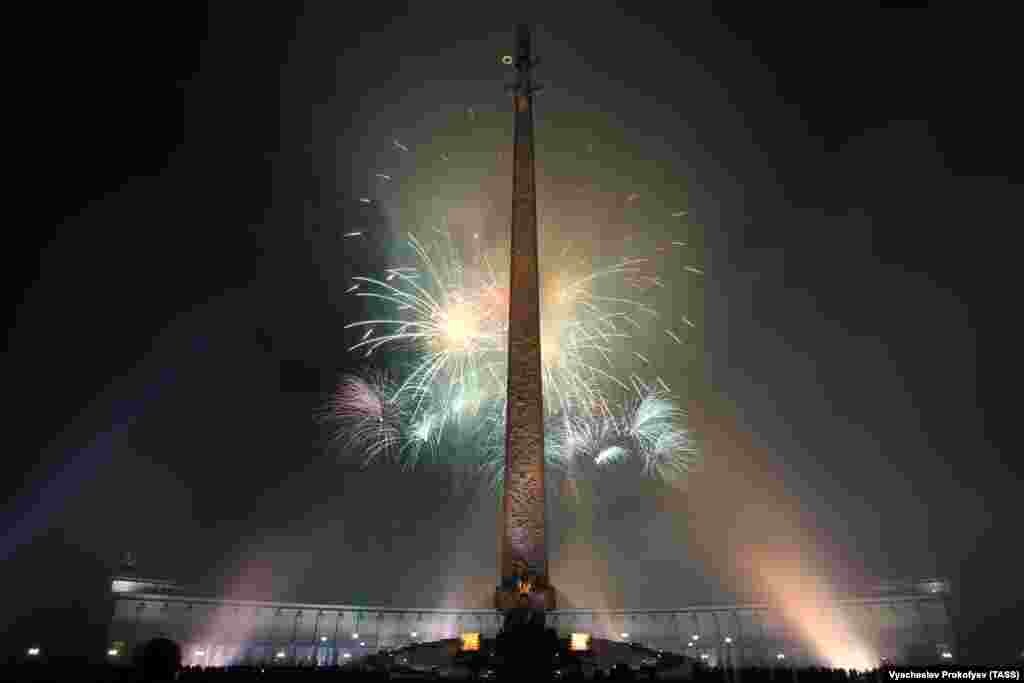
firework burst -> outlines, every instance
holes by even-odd
[[[469,201],[447,210],[449,227],[424,229],[404,240],[413,257],[388,268],[354,277],[346,294],[361,297],[373,314],[344,326],[354,335],[348,349],[366,359],[379,359],[394,372],[393,379],[377,375],[343,378],[325,413],[335,438],[368,463],[390,458],[409,468],[432,460],[450,464],[472,461],[497,489],[503,484],[509,285],[509,245],[486,232]],[[677,278],[701,278],[704,271],[688,262],[693,248],[672,236],[653,242],[639,236],[625,240],[636,256],[576,258],[552,242],[551,236],[565,233],[551,225],[541,229],[541,353],[545,416],[545,456],[551,480],[572,482],[600,470],[611,471],[625,463],[639,463],[643,475],[665,481],[685,475],[697,458],[697,450],[677,398],[655,368],[666,361],[678,368],[677,357],[665,342],[686,346],[695,323],[686,315],[664,317],[650,294],[662,291],[662,303],[683,301],[689,285],[680,288]],[[437,151],[428,144],[405,145],[396,138],[391,143],[398,156],[437,159]],[[404,180],[385,167],[370,173],[373,187],[399,187]],[[643,211],[649,192],[622,194],[630,211]],[[665,207],[663,222],[677,224],[686,211]],[[671,273],[673,284],[666,286],[665,273]],[[577,220],[568,210],[563,219]]]
[[[417,266],[389,268],[383,278],[357,277],[349,292],[389,304],[391,316],[348,323],[346,329],[365,329],[361,339],[349,348],[369,356],[384,346],[415,348],[423,359],[400,386],[398,392],[413,391],[457,410],[476,412],[480,406],[504,393],[508,310],[507,273],[485,257],[472,264],[458,260],[456,249],[429,248],[413,235],[408,242],[417,256]],[[542,287],[542,355],[545,401],[549,413],[572,412],[581,409],[608,411],[608,389],[630,392],[631,385],[616,376],[612,357],[627,339],[645,331],[645,324],[658,317],[657,311],[639,300],[603,293],[603,284],[635,288],[664,287],[660,278],[648,272],[648,259],[625,259],[613,265],[574,276],[567,267],[545,278]]]
[[[367,465],[382,456],[394,456],[410,468],[443,452],[478,453],[488,480],[500,489],[503,472],[504,403],[507,354],[508,296],[504,266],[486,257],[466,263],[446,232],[443,241],[428,246],[411,234],[408,243],[417,257],[415,265],[388,268],[381,277],[357,277],[349,293],[383,303],[388,314],[350,323],[345,328],[360,332],[350,350],[369,356],[385,348],[410,351],[415,360],[401,382],[392,382],[380,372],[367,379],[347,375],[330,401],[328,416],[337,429],[336,438],[347,436],[347,445],[361,452]],[[667,481],[686,474],[698,454],[682,412],[660,376],[655,389],[635,374],[620,379],[612,358],[648,330],[659,313],[642,301],[614,294],[618,290],[642,291],[665,284],[650,271],[649,259],[634,258],[578,274],[567,264],[542,282],[542,357],[546,423],[546,461],[555,478],[573,480],[594,469],[639,460],[646,476]],[[630,352],[646,365],[650,362],[641,352]]]
[[[644,394],[626,403],[616,413],[566,418],[561,422],[561,437],[546,442],[551,450],[548,460],[560,463],[554,469],[571,478],[582,476],[597,469],[608,469],[631,462],[638,462],[644,475],[662,481],[673,481],[685,475],[697,461],[696,444],[688,427],[686,414],[672,395],[654,392]]]
[[[403,431],[403,408],[396,399],[396,393],[386,373],[371,370],[366,376],[344,375],[320,412],[320,420],[332,429],[331,440],[343,442],[347,449],[362,454],[364,466],[370,464],[376,460],[395,456],[400,448]]]

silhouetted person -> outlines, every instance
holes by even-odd
[[[138,666],[142,681],[156,683],[163,683],[175,680],[180,666],[181,658],[181,648],[172,640],[165,638],[155,638],[146,643],[142,650]]]

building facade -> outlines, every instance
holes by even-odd
[[[222,666],[241,663],[334,665],[385,649],[450,638],[472,631],[492,638],[501,627],[502,615],[495,609],[408,609],[342,605],[247,601],[189,596],[169,582],[118,576],[112,580],[113,617],[110,630],[111,652],[128,653],[137,645],[156,637],[168,637],[182,645],[185,665]],[[634,642],[652,648],[687,654],[712,666],[786,665],[790,666],[831,665],[786,624],[779,611],[768,605],[751,604],[635,610],[551,610],[547,622],[564,638],[571,633],[590,633],[593,637]],[[820,605],[823,611],[834,610],[866,640],[872,652],[894,664],[955,662],[955,645],[949,605],[950,585],[941,579],[887,586],[873,593]]]

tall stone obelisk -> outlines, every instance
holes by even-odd
[[[540,299],[532,101],[536,88],[531,73],[536,62],[531,53],[530,26],[518,25],[516,33],[515,67],[518,76],[510,89],[513,95],[514,119],[513,205],[511,231],[506,427],[501,549],[499,558],[501,581],[496,593],[496,608],[503,609],[517,605],[521,594],[526,593],[535,607],[554,608],[554,591],[548,580],[546,537],[544,447],[544,417],[540,336]]]

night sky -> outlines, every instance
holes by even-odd
[[[141,573],[172,578],[206,592],[272,599],[427,606],[462,603],[462,592],[488,593],[496,578],[495,501],[431,468],[410,474],[325,453],[311,414],[339,371],[357,369],[342,326],[359,313],[343,288],[366,264],[395,258],[393,239],[342,242],[343,227],[392,234],[441,203],[455,220],[500,232],[510,209],[511,112],[502,90],[515,20],[537,21],[538,78],[549,88],[536,99],[541,200],[588,218],[573,234],[608,249],[631,191],[661,216],[673,207],[689,209],[686,237],[703,246],[696,258],[704,269],[699,372],[678,367],[708,464],[681,494],[634,484],[612,492],[588,522],[600,535],[591,548],[606,569],[604,600],[640,608],[742,600],[758,588],[731,574],[732,535],[778,533],[748,521],[770,507],[783,525],[798,518],[832,579],[842,586],[937,576],[953,580],[957,621],[969,659],[1007,659],[1020,649],[1019,563],[1013,560],[1021,477],[1016,455],[1016,255],[1012,249],[1021,179],[1010,22],[1002,16],[947,16],[911,10],[825,15],[715,11],[688,4],[675,15],[641,16],[602,5],[581,14],[551,7],[526,17],[474,5],[443,11],[370,3],[355,14],[327,3],[292,8],[72,9],[26,21],[41,37],[19,66],[14,107],[24,116],[8,133],[25,147],[23,210],[7,222],[11,310],[4,374],[8,399],[3,556],[5,630],[15,639],[37,627],[40,611],[76,605],[64,628],[102,620],[105,579],[125,550],[135,552]],[[396,151],[395,139],[462,159],[442,170]],[[551,549],[553,568],[594,567],[564,547]],[[403,194],[372,183],[381,168],[410,181]],[[552,535],[568,534],[568,517],[555,515]],[[558,204],[578,184],[585,199]],[[645,233],[675,234],[644,219]]]

